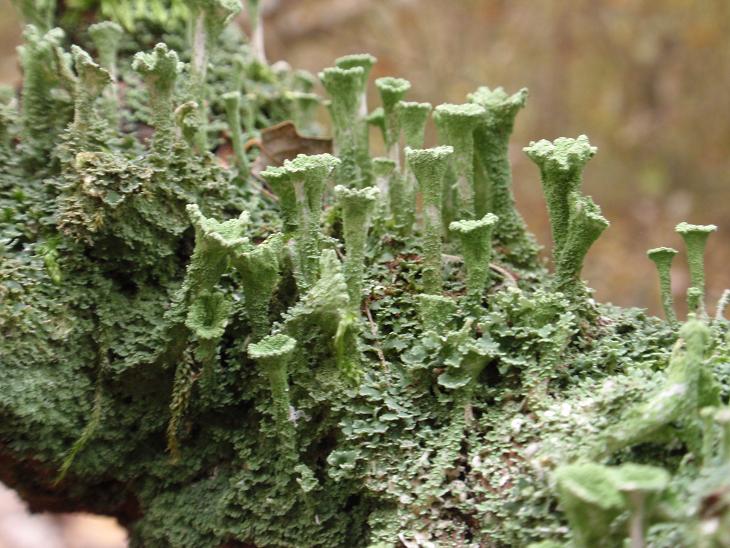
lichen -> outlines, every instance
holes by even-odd
[[[17,2],[29,23],[21,53],[23,90],[0,89],[0,440],[0,480],[16,488],[35,510],[92,511],[115,516],[129,530],[131,546],[530,546],[725,546],[730,538],[730,380],[730,323],[722,316],[728,297],[721,298],[711,323],[704,310],[704,246],[711,227],[680,225],[689,255],[692,304],[688,321],[673,321],[668,276],[672,250],[649,251],[659,270],[667,321],[595,301],[579,277],[590,246],[609,224],[579,188],[582,169],[595,152],[586,137],[532,143],[526,152],[539,165],[552,228],[554,274],[548,274],[514,204],[507,140],[528,93],[479,88],[464,105],[437,107],[443,144],[429,148],[424,137],[431,105],[402,101],[411,84],[395,77],[376,80],[381,105],[366,113],[367,77],[376,59],[360,54],[341,58],[321,73],[333,119],[334,154],[260,155],[243,141],[264,142],[267,128],[292,119],[308,137],[316,136],[314,76],[264,62],[260,1],[247,2],[255,36],[249,40],[224,22],[242,7],[232,1],[103,1],[65,33],[54,26],[52,2]],[[367,125],[381,129],[388,158],[370,158]]]

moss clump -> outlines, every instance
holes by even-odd
[[[681,325],[593,301],[579,278],[588,249],[608,225],[596,205],[579,191],[582,168],[595,152],[586,137],[532,143],[526,151],[540,169],[553,232],[554,275],[548,274],[513,202],[507,144],[517,112],[525,105],[526,93],[480,88],[462,105],[440,105],[435,113],[445,144],[428,148],[423,139],[431,105],[402,101],[411,84],[395,77],[376,80],[382,106],[366,113],[364,95],[374,57],[349,55],[322,72],[334,126],[334,154],[291,154],[261,171],[243,144],[266,128],[291,119],[313,132],[314,78],[306,73],[267,66],[261,42],[260,1],[247,1],[255,33],[251,40],[223,24],[241,5],[232,1],[100,2],[109,24],[67,3],[18,2],[29,23],[20,57],[25,76],[22,91],[0,90],[0,456],[0,480],[16,488],[37,510],[85,510],[116,516],[129,530],[132,545],[169,547],[438,545],[443,546],[622,546],[725,546],[730,532],[728,415],[730,343],[723,299],[711,323],[704,312],[703,246],[712,227],[679,225],[690,255],[692,316]],[[388,158],[370,158],[366,125],[380,127]],[[666,311],[670,249],[650,251],[659,268]],[[66,33],[54,27],[54,12],[77,24]]]

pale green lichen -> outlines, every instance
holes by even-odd
[[[569,229],[571,206],[571,194],[580,190],[583,169],[586,164],[596,153],[596,147],[590,145],[588,139],[584,134],[575,139],[569,138],[559,138],[552,142],[545,140],[533,142],[523,150],[540,168],[542,183],[549,215],[553,240],[553,256],[556,261],[561,254],[569,233]]]
[[[467,274],[466,278],[467,294],[476,307],[481,307],[482,296],[488,283],[490,264],[492,253],[492,236],[499,220],[496,215],[488,213],[479,220],[465,220],[451,223],[449,228],[459,239]]]
[[[424,257],[423,280],[424,292],[430,294],[438,294],[442,287],[442,270],[441,211],[443,179],[449,164],[448,163],[453,153],[453,148],[449,146],[440,146],[435,148],[425,149],[416,149],[406,148],[406,159],[418,182],[423,196],[424,226]]]
[[[475,150],[474,189],[476,216],[480,217],[489,211],[495,214],[501,219],[495,235],[497,241],[505,250],[507,256],[520,264],[528,264],[533,261],[537,253],[537,246],[532,236],[528,233],[523,219],[517,210],[512,190],[512,175],[509,157],[509,142],[514,126],[516,115],[525,105],[528,93],[525,87],[512,95],[507,94],[502,87],[493,88],[481,87],[468,96],[468,100],[483,107],[485,112],[482,122],[476,129],[474,135]]]
[[[356,160],[358,165],[359,175],[362,181],[359,186],[365,187],[372,184],[372,171],[369,150],[369,130],[367,118],[368,114],[367,85],[372,68],[377,61],[375,57],[369,54],[352,54],[335,59],[335,66],[345,70],[358,67],[363,70],[359,92],[359,105],[357,114],[354,119],[355,127],[354,126],[356,144],[355,149],[357,156]]]
[[[574,293],[578,288],[580,274],[582,269],[586,254],[592,245],[609,225],[608,221],[602,216],[600,208],[589,198],[574,191],[568,198],[569,207],[567,233],[560,252],[556,258],[555,273],[557,287],[567,293]]]
[[[132,67],[143,77],[148,89],[155,133],[152,145],[152,151],[162,160],[168,159],[171,153],[174,141],[174,114],[173,94],[177,78],[182,68],[181,64],[176,53],[172,51],[165,44],[161,43],[156,45],[153,51],[149,53],[139,53],[135,55]]]
[[[267,62],[265,47],[263,17],[262,4],[262,0],[246,0],[247,13],[251,30],[250,45],[253,51],[253,56],[256,61],[264,66]]]
[[[57,5],[57,0],[12,0],[17,7],[26,23],[35,26],[42,32],[47,32],[53,27]]]
[[[710,234],[717,230],[716,225],[693,225],[683,222],[675,226],[675,231],[681,235],[685,243],[687,251],[687,257],[689,265],[691,288],[694,293],[694,297],[691,301],[688,292],[688,302],[690,310],[699,314],[706,315],[705,308],[705,286],[704,257],[707,240]]]
[[[349,292],[350,303],[356,316],[359,316],[360,303],[362,299],[362,290],[365,267],[365,258],[366,244],[371,215],[379,195],[379,191],[375,186],[357,190],[352,190],[338,184],[334,191],[342,211],[344,240],[346,253],[344,270]]]
[[[655,263],[659,277],[661,301],[665,317],[668,322],[676,323],[676,315],[674,311],[673,303],[671,279],[671,267],[674,257],[677,253],[675,249],[664,247],[647,250],[647,257]]]
[[[231,139],[237,168],[241,179],[245,180],[249,177],[250,169],[249,162],[244,147],[240,113],[241,103],[241,93],[236,91],[226,93],[222,96],[225,106],[228,124],[231,134]]]
[[[473,219],[475,215],[474,157],[474,131],[481,121],[485,113],[485,109],[476,104],[469,103],[461,105],[445,104],[437,106],[434,112],[434,119],[438,128],[441,141],[455,149],[452,159],[458,200],[455,213],[459,219]]]
[[[418,299],[419,311],[419,316],[424,330],[427,331],[441,332],[450,321],[458,308],[457,304],[453,299],[439,295],[421,294]]]
[[[80,508],[117,517],[128,529],[132,545],[214,548],[234,543],[261,546],[513,546],[578,544],[586,535],[594,545],[706,546],[726,544],[730,523],[728,491],[728,323],[720,317],[707,327],[695,317],[680,330],[641,311],[597,303],[578,281],[586,250],[605,224],[590,200],[558,184],[567,216],[554,278],[547,276],[512,204],[506,142],[526,94],[480,89],[469,100],[486,110],[474,131],[474,219],[497,213],[491,248],[479,220],[461,219],[462,236],[481,236],[472,259],[456,237],[444,242],[439,209],[452,149],[421,150],[428,106],[395,102],[396,126],[386,120],[403,85],[368,117],[384,131],[398,129],[391,153],[400,155],[399,138],[409,146],[401,173],[419,178],[403,201],[411,214],[423,203],[424,225],[393,220],[406,211],[378,209],[370,224],[361,219],[375,193],[354,177],[333,193],[326,177],[338,161],[330,156],[289,160],[258,173],[268,154],[260,156],[247,182],[226,162],[227,146],[201,155],[194,144],[205,118],[211,142],[226,144],[226,100],[240,91],[244,133],[272,153],[263,128],[309,116],[299,109],[314,108],[313,78],[282,63],[268,68],[237,31],[209,36],[222,46],[208,49],[207,105],[199,101],[186,68],[163,46],[132,63],[130,54],[166,36],[180,49],[196,26],[190,6],[180,0],[101,1],[101,12],[134,31],[124,37],[116,71],[126,90],[113,101],[124,124],[109,123],[106,96],[78,103],[85,132],[73,123],[77,86],[94,63],[77,49],[78,71],[60,33],[29,30],[23,52],[24,90],[0,89],[0,373],[4,381],[0,397],[0,481],[17,488],[36,509]],[[558,479],[565,465],[588,463],[601,469],[585,488],[618,497],[607,510]],[[591,146],[558,144],[538,162],[570,188],[580,171],[571,153]],[[85,51],[95,51],[78,9],[65,2],[63,21]],[[348,159],[356,169],[370,166],[383,190],[396,167],[394,158],[369,160],[364,155]],[[365,78],[358,81],[353,103],[360,117]],[[371,60],[360,56],[339,63],[368,65]],[[148,147],[144,140],[150,125],[158,130]]]
[[[268,334],[270,329],[269,308],[272,296],[280,280],[280,257],[284,243],[282,234],[277,234],[251,249],[239,249],[232,257],[232,265],[239,272],[244,298],[244,302],[252,332],[252,340],[258,341]]]
[[[112,82],[105,90],[104,95],[105,103],[104,108],[107,118],[112,126],[118,126],[120,119],[120,114],[118,108],[118,65],[117,61],[119,48],[123,34],[123,28],[116,23],[111,21],[105,21],[89,26],[89,34],[96,48],[99,65],[109,73]]]
[[[400,123],[398,111],[398,105],[412,85],[406,80],[401,78],[387,77],[383,77],[375,80],[375,84],[379,92],[382,104],[383,115],[384,138],[386,149],[386,155],[396,162],[396,166],[400,167],[400,151],[399,147],[400,129]]]
[[[340,160],[329,154],[319,155],[298,155],[296,159],[284,162],[284,168],[288,175],[288,181],[292,186],[294,190],[297,223],[296,240],[299,273],[297,283],[302,290],[311,287],[318,277],[318,265],[321,248],[320,214],[322,209],[325,186],[333,170],[340,165]]]
[[[232,18],[241,11],[241,0],[191,0],[190,5],[193,16],[192,39],[192,57],[190,65],[191,85],[191,91],[199,107],[199,127],[196,137],[196,145],[200,154],[208,151],[208,114],[207,106],[208,97],[207,78],[209,59],[223,29]]]
[[[74,93],[74,114],[73,131],[79,146],[87,146],[85,140],[89,134],[94,120],[94,104],[103,91],[112,81],[109,72],[97,65],[85,51],[75,45],[71,47],[77,78]]]
[[[277,334],[266,337],[259,342],[249,345],[248,353],[260,366],[268,378],[271,392],[273,416],[280,435],[282,446],[282,457],[291,461],[297,462],[296,453],[294,426],[290,419],[290,405],[288,364],[296,347],[296,340],[284,334]]]
[[[358,188],[364,185],[368,175],[362,171],[362,156],[367,154],[367,150],[361,150],[364,145],[362,135],[367,129],[365,122],[361,120],[360,110],[361,96],[365,83],[365,69],[361,66],[354,66],[348,69],[336,67],[326,69],[320,73],[319,77],[331,100],[329,107],[333,125],[334,137],[334,154],[340,158],[342,163],[337,170],[336,179],[338,183],[350,187]]]
[[[396,225],[403,234],[411,234],[414,224],[416,211],[416,197],[418,190],[418,184],[406,161],[400,173],[393,171],[389,179],[388,188],[392,188],[392,201],[391,207]],[[424,148],[425,128],[432,107],[430,103],[424,103],[400,101],[397,107],[399,125],[401,126],[405,146],[414,149]]]

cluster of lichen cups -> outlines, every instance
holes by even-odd
[[[312,472],[299,463],[296,426],[291,416],[290,371],[304,336],[296,322],[300,310],[319,311],[341,376],[352,386],[361,379],[362,300],[370,290],[366,276],[369,228],[379,222],[405,241],[417,241],[420,252],[418,309],[422,332],[463,350],[463,361],[439,375],[437,383],[454,394],[448,429],[432,473],[417,494],[429,497],[443,478],[443,469],[457,458],[464,431],[473,419],[471,405],[477,379],[489,359],[472,341],[488,303],[494,257],[518,266],[537,263],[537,248],[514,205],[507,145],[517,112],[525,105],[526,89],[509,96],[501,89],[480,88],[463,104],[432,105],[404,100],[411,84],[400,78],[378,78],[375,83],[383,106],[368,113],[367,80],[376,59],[367,54],[345,56],[320,74],[333,124],[334,154],[299,155],[262,171],[259,176],[277,198],[281,229],[256,245],[249,232],[249,212],[223,222],[204,215],[195,203],[186,208],[196,239],[185,277],[166,316],[180,336],[193,344],[195,361],[201,366],[201,394],[214,393],[221,341],[237,303],[220,284],[225,275],[235,279],[249,330],[244,350],[269,383],[271,409],[283,460],[305,480]],[[709,337],[705,319],[703,259],[707,238],[717,227],[681,224],[676,227],[686,244],[691,276],[688,304],[693,317],[678,333],[683,344],[670,359],[665,384],[647,400],[627,410],[623,423],[602,433],[596,459],[633,445],[676,423],[686,425],[685,441],[707,461],[730,460],[730,423],[703,361]],[[586,292],[579,276],[588,250],[609,225],[597,205],[580,191],[583,168],[597,152],[585,136],[533,142],[523,150],[539,169],[551,224],[553,273],[548,288],[563,294],[570,304],[585,304]],[[238,2],[196,0],[192,5],[194,17],[192,100],[174,108],[174,89],[182,67],[176,53],[163,44],[135,56],[133,67],[147,87],[155,132],[150,149],[152,160],[164,166],[180,138],[199,154],[208,152],[206,68],[214,34],[238,11]],[[592,546],[626,537],[611,526],[622,513],[629,513],[629,535],[636,547],[644,545],[648,513],[669,480],[663,469],[632,464],[613,467],[589,462],[558,467],[554,479],[577,546]],[[99,65],[79,47],[72,48],[74,116],[71,132],[76,146],[83,149],[99,108],[108,124],[118,125],[116,55],[122,30],[113,23],[100,23],[89,30],[99,52]],[[44,100],[41,64],[58,46],[57,32],[42,34],[32,28],[26,31],[24,119],[28,147],[46,147],[38,106]],[[248,98],[235,90],[222,96],[239,185],[252,180],[242,129]],[[188,361],[177,362],[167,440],[172,455],[178,454],[178,427],[193,388]],[[668,323],[677,324],[671,293],[671,266],[676,250],[658,247],[647,252],[659,272],[662,303]],[[445,291],[444,250],[459,249],[464,290],[461,298]],[[270,306],[285,273],[292,271],[298,300],[276,321]],[[309,93],[290,96],[298,116],[307,120],[320,101]],[[387,157],[370,158],[369,125],[380,129]],[[424,149],[425,128],[432,112],[441,145]],[[255,32],[260,32],[260,4],[249,0]],[[705,436],[695,429],[699,416],[709,425]],[[342,244],[325,234],[324,225],[342,236]],[[449,327],[458,312],[464,319],[460,330]],[[255,54],[264,63],[263,49]]]

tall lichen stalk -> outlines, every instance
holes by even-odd
[[[84,20],[67,35],[53,27],[53,1],[17,2],[29,23],[21,52],[22,90],[0,89],[0,431],[0,481],[17,488],[36,510],[92,511],[118,517],[135,546],[218,548],[222,546],[543,546],[725,546],[730,535],[728,332],[724,296],[711,323],[705,312],[704,246],[715,226],[680,224],[677,229],[688,247],[690,318],[680,326],[672,308],[669,273],[674,250],[661,247],[648,252],[658,269],[666,320],[594,301],[580,276],[590,248],[609,224],[580,188],[583,168],[596,151],[585,136],[532,143],[525,152],[538,164],[552,229],[553,274],[547,274],[512,198],[508,140],[527,93],[480,88],[462,104],[437,105],[404,100],[411,83],[396,77],[376,78],[377,99],[365,96],[376,59],[366,54],[346,55],[321,72],[334,140],[314,139],[321,100],[314,92],[314,76],[265,61],[261,42],[263,2],[246,2],[255,31],[250,38],[223,24],[244,6],[232,0],[102,1],[101,8],[114,22]],[[269,140],[291,129],[290,120],[300,129],[296,151]],[[368,128],[378,128],[387,157],[371,158]],[[430,123],[436,126],[439,143],[426,142]]]

